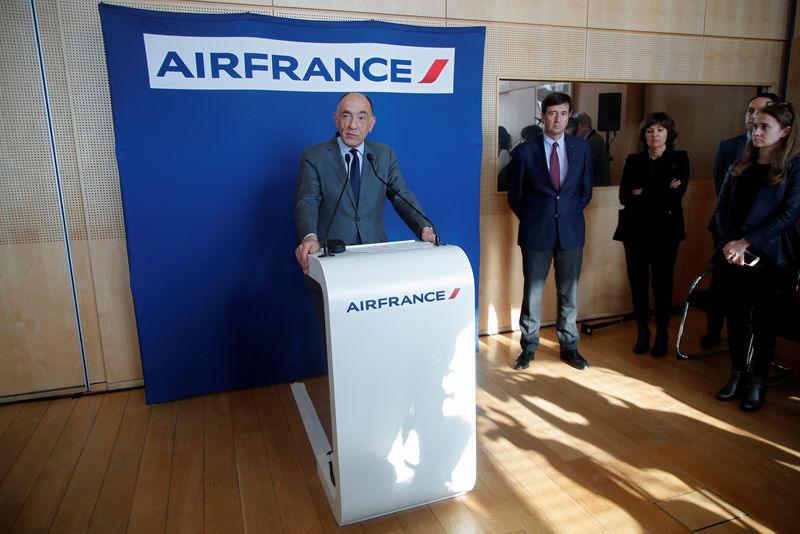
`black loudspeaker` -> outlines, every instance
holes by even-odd
[[[620,131],[622,94],[620,93],[602,93],[598,95],[598,117],[596,129],[599,131]]]

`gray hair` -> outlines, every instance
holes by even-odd
[[[576,113],[571,117],[579,124],[584,124],[591,128],[592,128],[592,118],[585,112],[581,111],[581,112]]]

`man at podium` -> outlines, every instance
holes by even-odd
[[[309,273],[308,255],[319,251],[322,243],[329,239],[338,239],[348,244],[361,244],[387,241],[383,220],[384,198],[389,198],[398,214],[415,234],[424,241],[435,242],[434,231],[423,215],[422,209],[412,192],[406,188],[394,151],[388,145],[365,140],[376,123],[371,100],[362,93],[346,93],[340,99],[333,117],[338,134],[328,142],[312,145],[303,151],[297,180],[294,216],[300,243],[295,251],[297,260],[305,274]]]

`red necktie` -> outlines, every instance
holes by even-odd
[[[556,189],[559,190],[560,188],[560,167],[559,160],[557,152],[558,146],[557,142],[554,142],[553,145],[550,158],[550,175]]]

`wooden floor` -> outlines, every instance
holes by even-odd
[[[740,411],[737,404],[716,402],[714,395],[728,375],[727,355],[687,361],[633,355],[634,325],[624,324],[598,330],[582,339],[580,349],[593,368],[579,373],[558,360],[554,329],[544,329],[542,344],[530,369],[520,372],[510,368],[518,350],[515,334],[482,337],[477,363],[478,482],[467,495],[341,528],[337,527],[318,480],[313,456],[289,385],[216,394],[146,407],[142,390],[0,406],[0,533],[203,533],[432,532],[553,533],[655,532],[660,533],[800,532],[800,381],[772,387],[763,410],[752,415]],[[780,357],[800,367],[797,344],[779,344]],[[326,396],[324,377],[305,381],[312,399]],[[700,334],[691,330],[690,343]]]

